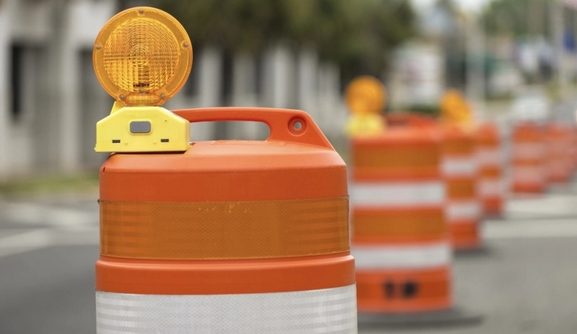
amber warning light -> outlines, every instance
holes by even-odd
[[[193,50],[191,42],[185,30],[177,20],[166,12],[150,7],[139,7],[126,10],[113,17],[102,29],[96,39],[93,51],[93,63],[96,75],[103,88],[116,100],[109,116],[97,123],[96,152],[142,152],[165,151],[186,151],[190,137],[189,122],[167,110],[160,107],[180,90],[188,78],[192,67]]]

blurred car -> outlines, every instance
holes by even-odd
[[[496,69],[492,72],[489,78],[488,87],[488,94],[491,96],[506,96],[513,93],[519,85],[523,84],[523,78],[519,70],[511,64],[507,62],[501,62],[496,65]]]
[[[519,88],[515,94],[511,109],[511,115],[514,121],[536,121],[536,122],[545,120],[549,118],[550,110],[550,102],[543,88],[539,86],[529,86],[525,87]]]

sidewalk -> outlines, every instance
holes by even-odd
[[[97,201],[98,193],[94,191],[69,191],[51,195],[44,194],[10,197],[0,197],[0,259],[5,256],[21,253],[53,246],[68,245],[98,245],[98,238],[99,218]]]

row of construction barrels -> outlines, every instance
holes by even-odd
[[[379,136],[351,138],[350,188],[352,235],[352,250],[356,263],[358,311],[372,313],[424,312],[448,309],[453,306],[451,269],[452,249],[476,249],[482,245],[479,223],[486,203],[488,213],[499,214],[502,207],[501,176],[498,134],[490,124],[471,132],[454,126],[441,126],[429,120],[407,115],[395,115],[388,120],[389,128]],[[477,188],[483,179],[486,183],[483,200],[478,196]]]
[[[352,252],[356,262],[358,311],[372,313],[400,313],[425,312],[450,309],[454,303],[451,286],[451,250],[474,250],[483,247],[480,223],[484,217],[502,216],[506,191],[505,172],[507,165],[503,158],[501,134],[496,124],[488,122],[472,129],[439,123],[423,117],[399,114],[387,117],[388,129],[377,136],[352,138],[350,144],[351,157],[350,170],[351,219],[352,227]],[[529,192],[543,191],[549,182],[567,182],[577,167],[574,145],[577,140],[577,131],[556,123],[543,126],[532,124],[517,124],[513,130],[513,155],[511,159],[512,191]]]
[[[513,127],[512,136],[511,191],[518,193],[542,193],[552,184],[565,183],[569,181],[577,168],[577,132],[574,128],[558,123],[541,124],[532,122],[518,123]]]
[[[441,125],[418,117],[390,118],[388,129],[379,137],[351,139],[351,163],[348,168],[311,118],[303,112],[289,110],[246,108],[210,108],[174,111],[190,122],[213,120],[259,121],[268,123],[271,133],[269,139],[261,142],[239,141],[195,142],[183,153],[112,154],[100,169],[100,258],[96,265],[96,295],[97,329],[98,334],[139,333],[357,333],[357,312],[375,314],[422,313],[453,308],[452,283],[452,249],[478,249],[482,244],[479,223],[483,213],[500,214],[503,204],[498,130],[491,123],[471,130]]]

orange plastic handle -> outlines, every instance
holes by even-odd
[[[270,134],[267,140],[274,141],[282,141],[299,143],[324,147],[333,150],[334,149],[328,140],[307,112],[299,110],[271,108],[235,107],[216,107],[214,108],[182,109],[172,111],[177,115],[191,122],[216,121],[253,121],[262,122],[268,125],[270,129]]]

